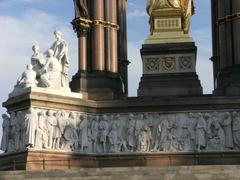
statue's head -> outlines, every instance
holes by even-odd
[[[56,30],[54,33],[55,36],[57,40],[60,40],[61,39],[63,35],[60,31]]]
[[[51,49],[48,49],[47,52],[47,57],[53,57],[54,53],[55,52]]]
[[[5,114],[3,114],[2,117],[3,119],[7,119],[8,120],[9,119],[7,115]]]
[[[32,64],[28,64],[27,66],[27,70],[32,70],[33,68]]]
[[[32,50],[36,53],[40,51],[40,47],[37,45],[33,45],[32,48]]]

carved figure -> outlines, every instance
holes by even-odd
[[[137,150],[140,152],[149,152],[150,150],[151,143],[152,137],[151,130],[148,126],[148,125],[145,124],[142,128],[142,129],[139,134],[137,146]]]
[[[47,149],[48,147],[48,131],[46,121],[45,113],[46,112],[42,111],[38,113],[38,127],[36,133],[36,140],[35,147],[40,149],[44,148],[42,149]]]
[[[22,112],[24,111],[20,111],[16,113],[18,114],[16,116],[17,120],[17,125],[18,123],[17,128],[18,126],[17,130],[18,132],[16,133],[20,134],[18,136],[19,145],[18,143],[19,150],[25,150],[26,148],[25,143],[26,145],[26,137],[25,122],[25,113]]]
[[[108,135],[110,144],[110,152],[111,152],[115,153],[120,152],[121,138],[119,132],[119,128],[117,124],[115,123],[113,123],[110,131]]]
[[[217,121],[215,114],[213,117],[214,119],[209,126],[209,129],[207,130],[208,144],[208,150],[222,150],[224,149],[225,141],[224,132],[219,123],[218,120]]]
[[[80,17],[82,18],[89,19],[89,14],[87,6],[87,0],[72,0],[74,1],[75,11],[75,18],[80,18]]]
[[[205,148],[206,148],[206,134],[207,126],[205,120],[203,118],[201,113],[196,113],[198,114],[194,114],[194,118],[195,118],[197,123],[196,126],[196,147],[198,151],[199,149],[199,151]]]
[[[26,114],[25,118],[26,132],[26,146],[30,148],[36,147],[35,146],[35,139],[37,126],[37,122],[38,118],[35,110],[36,109],[30,108]]]
[[[8,115],[4,114],[2,115],[3,121],[2,128],[3,136],[2,134],[1,149],[2,151],[7,152],[8,150],[8,145],[10,128],[10,117]]]
[[[98,128],[99,132],[99,141],[101,144],[103,148],[103,152],[106,152],[106,140],[108,133],[108,127],[109,129],[106,115],[103,115],[103,117],[100,117],[100,120]]]
[[[158,150],[161,151],[167,151],[168,147],[167,148],[168,144],[168,135],[170,128],[170,124],[168,120],[162,120],[159,124],[157,128],[156,137],[155,145],[154,147],[154,151]]]
[[[53,56],[54,54],[53,50],[49,49],[47,52],[47,61],[43,68],[39,71],[41,75],[40,78],[43,85],[44,86],[48,88],[54,88],[56,89],[61,87],[61,65],[57,59]]]
[[[22,88],[35,87],[37,82],[36,78],[37,74],[36,73],[33,69],[33,66],[30,64],[28,64],[26,69],[21,76],[17,81],[17,83],[16,87]]]
[[[53,145],[54,135],[55,126],[57,125],[57,120],[55,116],[54,118],[54,112],[52,110],[48,110],[46,113],[47,117],[46,118],[47,127],[48,131],[48,147],[51,149],[53,149]]]
[[[88,115],[84,114],[80,116],[81,121],[79,129],[80,131],[79,138],[80,142],[79,142],[81,146],[81,152],[86,152],[86,151],[88,147],[88,121],[87,116]]]
[[[189,151],[193,149],[193,147],[191,143],[191,136],[190,127],[189,129],[188,124],[184,124],[182,128],[182,132],[180,138],[180,142],[179,142],[181,147],[179,148],[184,151]]]
[[[62,111],[62,119],[60,127],[63,127],[60,129],[63,129],[64,127],[63,133],[64,141],[62,145],[62,150],[71,151],[76,150],[78,146],[78,135],[76,129],[75,130],[74,126],[71,121],[72,119],[70,113],[68,118],[66,118],[66,112]]]
[[[61,111],[57,111],[59,112],[55,113],[56,123],[54,125],[53,141],[53,149],[55,149],[59,150],[60,148],[60,142],[62,135],[60,128],[60,124],[62,119],[61,118]]]
[[[98,122],[99,116],[95,115],[97,116],[92,116],[91,129],[92,149],[93,152],[96,152],[97,148],[98,131]]]
[[[222,115],[222,119],[221,124],[223,128],[225,136],[225,148],[232,149],[233,149],[234,145],[233,146],[233,141],[232,126],[232,118],[230,113],[228,112],[224,112]]]
[[[53,55],[59,62],[61,65],[61,87],[69,87],[68,78],[69,63],[68,50],[68,46],[67,42],[63,39],[62,38],[63,34],[59,31],[55,31],[54,33],[56,40],[53,44],[50,49],[53,50],[54,54]]]
[[[232,118],[233,122],[232,123],[233,135],[234,145],[238,148],[240,148],[240,116],[239,112],[233,112],[232,114]]]
[[[136,122],[134,115],[135,114],[130,113],[132,114],[129,114],[129,118],[127,126],[127,136],[126,134],[127,138],[126,136],[127,140],[127,145],[128,149],[132,152],[135,150],[136,146],[135,133],[134,135],[135,130],[135,126]]]
[[[33,69],[38,75],[38,72],[45,64],[46,63],[43,55],[40,51],[40,49],[38,45],[33,45],[32,49],[34,53],[31,58],[31,63],[33,67]]]
[[[182,18],[182,28],[185,34],[186,32],[186,35],[189,31],[191,17],[195,12],[194,1],[192,0],[148,0],[147,5],[147,11],[150,17],[150,19],[151,33],[152,33],[154,25],[153,19],[154,17],[153,13],[158,10],[170,8],[176,9],[180,9],[181,10]]]

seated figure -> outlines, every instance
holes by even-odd
[[[47,52],[47,59],[46,63],[43,67],[43,68],[39,70],[41,83],[44,87],[56,89],[59,89],[61,86],[61,65],[57,59],[53,56],[54,54],[53,50],[49,49]]]
[[[42,53],[41,54],[40,49],[38,45],[33,45],[32,49],[34,53],[31,58],[31,64],[33,65],[33,69],[37,74],[39,70],[44,66],[45,62],[45,60]]]
[[[36,73],[33,69],[33,67],[30,63],[29,65],[28,63],[27,68],[23,73],[22,76],[18,79],[17,84],[15,87],[26,88],[31,87],[35,87],[37,82],[36,79]]]

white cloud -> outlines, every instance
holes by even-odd
[[[135,9],[134,11],[130,11],[128,14],[128,18],[129,20],[137,18],[141,18],[145,16],[147,16],[147,15],[146,11],[144,11],[140,9]]]

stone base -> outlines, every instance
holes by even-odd
[[[196,73],[179,73],[177,74],[172,74],[152,75],[143,75],[141,79],[141,82],[139,83],[138,96],[177,96],[181,95],[182,96],[195,96],[202,94],[202,88],[200,84],[200,82]]]
[[[68,169],[91,168],[116,167],[129,167],[152,166],[170,166],[193,165],[240,165],[240,152],[225,152],[189,153],[161,153],[121,154],[115,154],[107,155],[83,154],[69,153],[49,151],[26,151],[24,152],[14,153],[10,154],[0,155],[0,170],[30,170],[53,169]]]
[[[118,99],[124,97],[125,91],[124,83],[123,82],[120,77],[116,74],[105,73],[101,72],[97,72],[89,74],[84,72],[79,72],[74,76],[73,76],[72,80],[70,83],[71,90],[74,92],[79,92],[83,94],[83,98],[85,99],[96,100],[103,100]]]
[[[193,96],[202,94],[202,88],[195,69],[196,65],[196,52],[197,50],[195,45],[192,41],[188,43],[180,43],[158,44],[144,44],[142,47],[141,52],[143,63],[143,75],[140,82],[138,92],[138,96]]]

